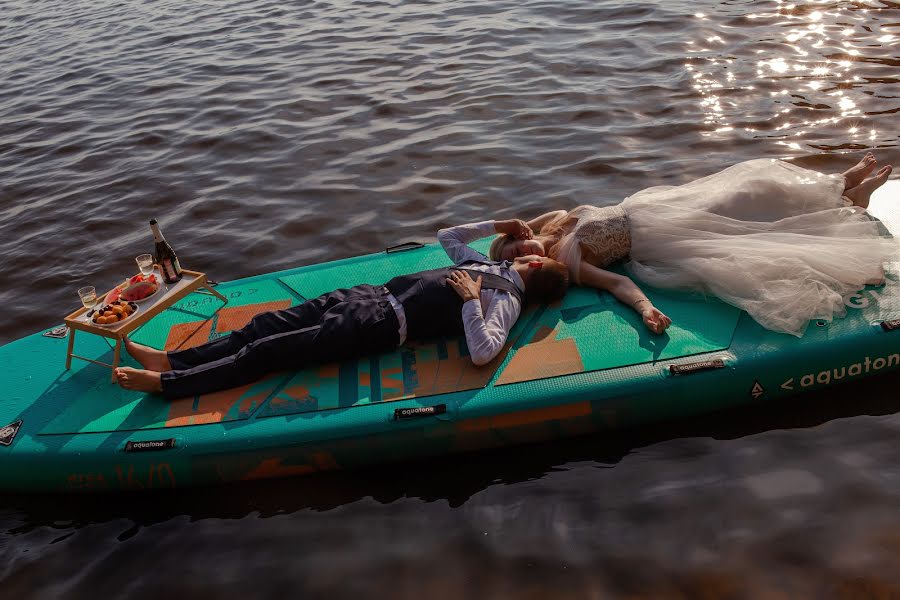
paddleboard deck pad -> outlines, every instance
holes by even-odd
[[[316,364],[297,372],[279,372],[244,387],[172,402],[155,395],[127,391],[110,382],[108,368],[79,360],[65,370],[66,339],[49,330],[0,346],[0,489],[11,491],[99,491],[171,488],[294,475],[561,438],[707,412],[743,404],[771,401],[900,368],[900,257],[886,265],[886,284],[866,288],[846,297],[847,317],[811,324],[803,338],[766,331],[741,311],[710,297],[646,289],[649,298],[674,320],[666,335],[656,336],[646,330],[635,313],[605,293],[574,287],[558,305],[529,308],[523,313],[499,356],[486,366],[473,366],[463,338],[439,339],[335,364]],[[218,284],[228,304],[206,294],[188,296],[132,334],[136,342],[171,350],[204,343],[243,326],[258,313],[293,306],[333,289],[362,283],[379,284],[398,274],[448,265],[449,261],[439,246],[431,245],[299,268]],[[900,229],[898,182],[889,182],[877,195],[870,210],[890,231]],[[79,333],[76,342],[79,355],[109,364],[113,351],[107,339]],[[124,365],[138,366],[126,356]]]

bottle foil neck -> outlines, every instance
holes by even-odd
[[[155,242],[164,242],[165,239],[160,230],[158,224],[152,222],[151,226],[151,230],[153,234]]]

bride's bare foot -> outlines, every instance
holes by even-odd
[[[883,286],[886,282],[883,266],[879,268],[880,274],[877,276],[870,279],[865,282],[866,285],[877,286]]]
[[[886,182],[893,168],[889,165],[880,169],[875,176],[868,178],[858,185],[846,191],[844,195],[853,202],[854,205],[864,208],[868,207],[871,194],[874,191]]]
[[[131,356],[146,369],[150,371],[163,372],[172,369],[165,351],[159,350],[132,342],[129,338],[125,338],[125,348],[129,355]]]
[[[116,380],[121,387],[128,390],[153,393],[161,393],[162,390],[160,373],[147,370],[140,370],[127,367],[122,367],[115,370]]]
[[[860,185],[876,166],[877,162],[873,154],[869,152],[855,165],[842,174],[845,180],[845,191]]]

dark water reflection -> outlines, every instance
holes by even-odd
[[[763,156],[793,157],[822,171],[842,170],[871,148],[883,162],[900,163],[898,145],[900,4],[886,1],[704,2],[521,1],[469,2],[80,2],[0,0],[0,302],[0,343],[57,323],[81,285],[111,286],[149,244],[145,221],[157,216],[186,264],[222,280],[373,251],[407,239],[431,240],[439,226],[494,216],[534,215],[547,208],[612,203],[646,186],[687,181],[741,160]],[[896,376],[814,394],[791,406],[771,406],[649,430],[433,462],[403,471],[385,469],[162,496],[82,499],[10,498],[0,505],[0,577],[4,597],[309,595],[419,597],[672,597],[695,598],[900,597],[900,535]]]
[[[769,417],[757,408],[614,435],[582,438],[560,443],[371,470],[169,494],[67,499],[15,497],[0,514],[12,542],[0,549],[9,574],[4,583],[11,592],[58,591],[79,598],[105,593],[151,598],[167,592],[211,596],[280,597],[288,593],[351,597],[381,595],[393,597],[545,597],[565,591],[587,597],[894,597],[900,533],[896,515],[900,475],[896,403],[878,392],[900,382],[896,375],[877,383],[865,382],[808,397]]]

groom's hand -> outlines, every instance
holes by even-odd
[[[477,279],[473,280],[467,272],[463,271],[452,271],[447,280],[448,283],[465,302],[473,299],[480,300],[480,296],[482,281],[482,276],[479,275]]]

